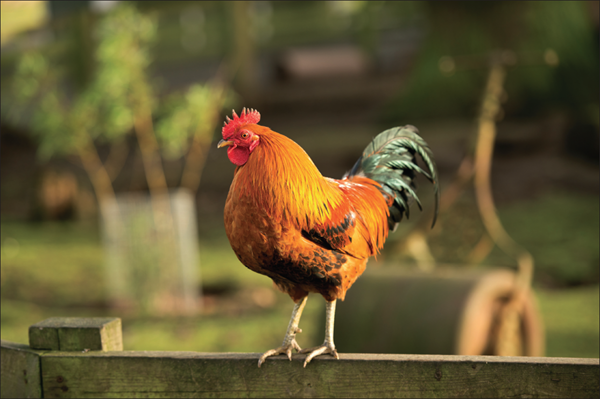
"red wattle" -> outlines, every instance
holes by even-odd
[[[248,160],[250,153],[249,149],[245,147],[232,146],[227,149],[228,157],[231,162],[238,166],[244,165]]]

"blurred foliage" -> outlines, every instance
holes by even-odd
[[[531,253],[535,261],[534,279],[536,283],[551,287],[562,287],[592,284],[596,284],[600,281],[599,268],[600,216],[597,196],[558,191],[535,199],[524,200],[500,207],[498,211],[498,215],[509,235],[520,245]],[[485,232],[474,198],[465,196],[457,201],[452,211],[440,215],[440,234],[432,235],[429,240],[434,258],[452,264],[469,264],[468,255]],[[517,261],[495,245],[491,252],[482,262],[482,267],[489,265],[493,267],[508,267],[516,270]]]
[[[97,31],[98,43],[96,51],[96,77],[85,94],[89,94],[90,100],[102,110],[105,121],[103,128],[104,136],[107,140],[115,139],[131,130],[134,116],[138,108],[142,106],[141,101],[152,110],[158,105],[155,91],[148,79],[147,70],[152,61],[149,47],[156,36],[156,24],[154,18],[140,14],[130,4],[124,4],[99,22]]]
[[[75,153],[79,145],[85,145],[86,137],[82,135],[80,127],[75,125],[82,120],[74,117],[74,113],[69,113],[64,109],[66,100],[65,92],[57,90],[59,80],[58,71],[52,66],[47,58],[38,53],[30,53],[23,56],[17,66],[10,94],[3,92],[2,102],[7,105],[2,107],[3,118],[17,125],[28,125],[39,142],[38,154],[43,158],[48,158],[54,154],[66,154]],[[73,107],[79,108],[83,105],[79,103]]]
[[[160,144],[168,155],[181,157],[189,146],[191,137],[198,132],[212,135],[214,127],[210,128],[209,116],[222,105],[220,99],[215,99],[213,88],[207,84],[196,84],[188,88],[187,92],[172,94],[173,101],[167,101],[164,107],[160,103],[158,85],[148,77],[148,69],[153,61],[152,46],[156,38],[156,17],[138,12],[131,3],[122,3],[99,20],[93,35],[97,42],[94,51],[94,72],[91,80],[80,91],[69,75],[68,62],[65,58],[65,52],[50,55],[40,52],[29,52],[20,57],[12,80],[11,91],[2,91],[2,117],[14,124],[27,126],[39,142],[39,153],[44,159],[54,155],[75,154],[84,147],[98,143],[111,143],[120,140],[132,131],[135,115],[142,109],[148,109],[153,113],[161,116],[156,133]],[[232,95],[228,94],[224,101],[232,101]]]
[[[35,28],[46,21],[48,12],[44,1],[1,1],[0,45],[4,46],[7,43],[20,32],[31,28]]]
[[[600,213],[597,196],[579,196],[563,193],[558,193],[551,196],[544,197],[536,201],[526,201],[506,207],[500,212],[500,216],[508,231],[515,240],[530,251],[536,261],[535,278],[547,284],[556,286],[588,284],[594,284],[599,282]],[[500,258],[498,251],[491,256],[498,255],[496,259]]]
[[[73,19],[73,23],[57,22],[55,28],[60,31],[62,24],[70,37],[76,33],[92,38],[88,43],[92,48],[81,47],[87,42],[68,37],[57,55],[50,51],[26,53],[19,59],[10,91],[3,93],[3,117],[16,125],[23,125],[38,141],[38,153],[43,159],[68,155],[77,155],[91,182],[98,201],[100,215],[109,226],[117,225],[117,229],[106,229],[109,243],[124,232],[133,242],[148,243],[145,251],[135,252],[136,246],[126,245],[125,253],[141,262],[128,262],[123,275],[132,277],[108,282],[111,288],[120,281],[129,286],[121,292],[131,292],[144,310],[157,311],[150,304],[158,303],[154,297],[181,293],[176,278],[181,257],[173,237],[179,239],[174,230],[175,224],[169,202],[153,202],[147,213],[139,216],[145,223],[141,229],[137,224],[124,228],[130,221],[123,206],[119,210],[121,214],[112,221],[110,207],[117,200],[113,183],[121,167],[111,169],[110,154],[102,159],[98,148],[104,144],[128,144],[134,140],[125,140],[125,136],[135,133],[148,188],[152,197],[169,191],[161,151],[168,157],[185,157],[180,181],[172,185],[182,186],[196,194],[209,145],[217,125],[216,117],[224,104],[232,99],[222,73],[210,83],[191,85],[185,92],[171,93],[171,101],[162,104],[164,94],[150,73],[153,56],[152,47],[157,35],[156,16],[138,11],[133,3],[122,2],[100,17],[91,15],[89,8],[81,8],[64,16]],[[73,59],[80,59],[90,70],[80,76],[74,72]],[[190,292],[194,292],[196,283],[189,278],[184,281],[191,284]],[[107,246],[106,250],[120,254],[125,252]],[[84,61],[90,53],[93,59],[89,65]],[[81,22],[89,22],[92,26],[83,26]],[[145,267],[137,269],[138,263]]]
[[[510,97],[505,109],[517,116],[533,115],[553,107],[559,107],[579,113],[580,109],[588,109],[598,104],[598,72],[599,66],[598,33],[592,22],[591,7],[585,2],[553,2],[549,1],[533,2],[463,2],[433,2],[421,3],[422,11],[426,15],[427,34],[407,83],[400,94],[389,104],[384,117],[391,121],[396,121],[417,118],[475,116],[487,73],[485,63],[478,69],[457,70],[450,76],[443,75],[438,67],[441,56],[484,56],[497,49],[509,49],[517,54],[517,66],[510,68],[505,89]],[[553,69],[543,63],[543,52],[550,47],[558,54],[559,66]]]
[[[237,101],[235,94],[230,91],[222,93],[220,88],[212,85],[204,85],[194,84],[184,93],[174,93],[164,100],[156,127],[156,135],[166,158],[176,158],[182,156],[186,151],[189,137],[195,134],[209,134],[210,136],[202,137],[203,141],[210,142],[212,138],[213,122],[213,113],[200,111],[204,110],[210,110],[214,101],[221,101],[225,104],[231,104]],[[222,94],[225,98],[221,99]]]
[[[421,13],[419,2],[349,1],[304,1],[253,1],[249,3],[245,23],[260,56],[275,60],[282,50],[292,47],[329,45],[343,43],[356,43],[368,54],[374,57],[379,49],[378,44],[382,32],[393,32],[406,27]],[[155,44],[157,63],[161,65],[186,62],[191,59],[204,61],[225,56],[232,57],[237,50],[234,44],[233,2],[206,1],[200,2],[171,1],[167,2],[135,2],[142,11],[157,12],[160,35]],[[272,66],[261,62],[260,79],[271,73]]]
[[[254,1],[249,3],[247,19],[248,30],[261,62],[255,80],[271,79],[275,66],[268,64],[287,48],[298,46],[316,46],[325,44],[356,43],[370,56],[376,66],[382,61],[383,54],[401,50],[402,63],[412,64],[412,70],[403,89],[384,111],[385,119],[395,123],[409,118],[475,116],[487,71],[458,71],[448,77],[439,72],[438,63],[441,56],[484,55],[495,49],[511,49],[524,58],[538,59],[538,65],[512,67],[507,80],[507,91],[511,97],[505,109],[516,115],[531,115],[557,106],[572,110],[575,116],[597,125],[598,115],[598,36],[591,17],[592,7],[586,2],[528,2],[394,2],[372,1],[296,1],[286,2]],[[161,33],[153,37],[150,46],[155,64],[163,66],[231,57],[236,52],[232,11],[235,3],[214,1],[200,2],[131,2],[147,15],[153,15],[153,29]],[[541,64],[542,53],[548,48],[553,48],[561,61],[556,69]],[[69,34],[69,40],[81,42],[77,46],[86,47],[85,35]],[[409,47],[418,47],[418,58],[413,62]],[[87,24],[85,17],[78,24]],[[426,41],[421,43],[423,33]]]

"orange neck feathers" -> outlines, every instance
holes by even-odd
[[[253,151],[246,164],[237,168],[234,180],[238,193],[254,201],[272,217],[281,220],[287,220],[302,228],[315,224],[321,224],[331,217],[331,212],[341,204],[343,200],[342,194],[330,180],[323,177],[310,158],[300,146],[290,139],[265,127],[258,125],[250,125],[247,127],[260,137],[260,143]]]

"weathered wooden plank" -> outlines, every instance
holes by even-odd
[[[0,394],[1,398],[41,398],[42,392],[41,387],[40,360],[39,353],[31,350],[28,346],[9,342],[2,340],[0,352],[1,361]]]
[[[599,397],[600,366],[597,359],[466,356],[341,354],[339,361],[327,356],[318,357],[305,369],[301,366],[305,355],[295,355],[292,363],[282,356],[271,358],[259,369],[257,365],[258,354],[214,354],[187,352],[50,352],[43,355],[41,361],[44,397],[262,397],[455,397],[460,398],[485,397]]]
[[[117,351],[123,349],[121,320],[120,318],[83,318],[53,317],[32,325],[29,329],[29,340],[31,348],[38,349],[69,351],[98,350],[107,351]]]

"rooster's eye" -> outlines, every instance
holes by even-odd
[[[249,134],[247,132],[244,132],[241,134],[241,138],[245,139],[248,138]]]

